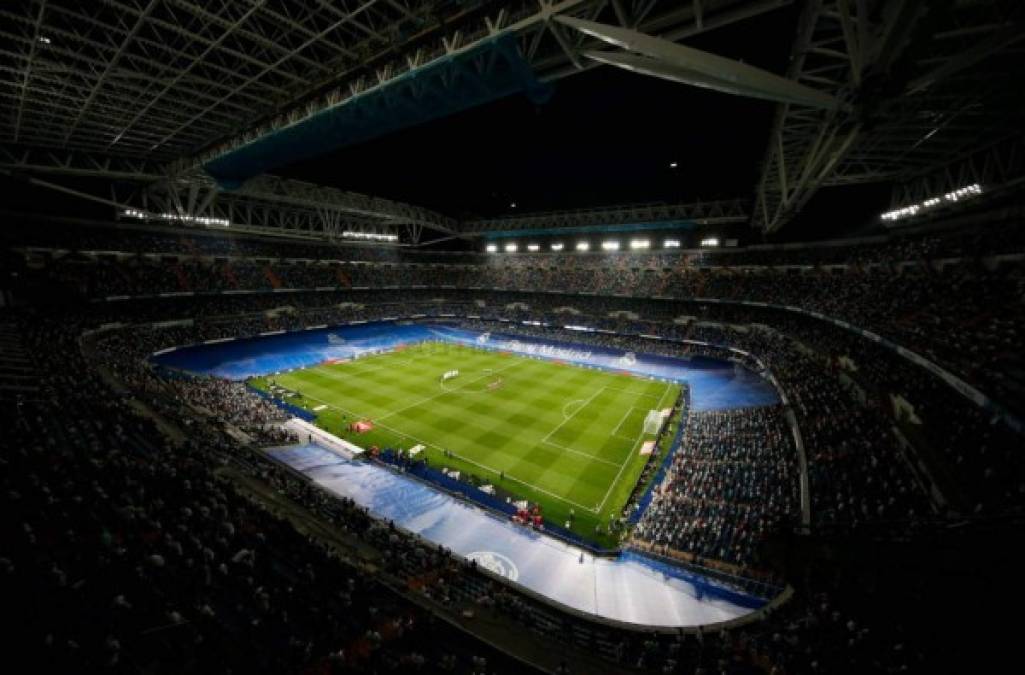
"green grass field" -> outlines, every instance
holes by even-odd
[[[402,448],[424,445],[430,466],[454,469],[542,506],[546,518],[563,525],[574,511],[572,530],[606,544],[613,542],[606,531],[610,518],[619,514],[636,483],[647,459],[639,453],[643,441],[655,438],[642,432],[648,411],[670,407],[679,393],[680,385],[445,343],[429,343],[339,364],[328,364],[253,380],[249,383],[267,392],[274,384],[296,393],[287,401],[316,412],[318,426],[361,447]],[[369,419],[375,429],[362,435],[348,431],[349,422]],[[442,373],[458,368],[459,376],[442,382]]]

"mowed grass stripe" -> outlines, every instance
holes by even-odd
[[[428,446],[427,457],[433,466],[443,465],[469,472],[543,505],[547,516],[560,521],[568,517],[571,506],[577,507],[574,528],[585,535],[621,508],[645,462],[638,454],[644,418],[675,385],[558,363],[464,347],[428,345],[336,364],[329,364],[253,381],[265,389],[269,379],[306,397],[292,399],[310,408],[323,404],[331,407],[318,413],[318,424],[358,444],[407,448],[418,442]],[[344,426],[355,417],[378,421],[375,430],[359,437],[348,432]],[[442,372],[458,368],[460,377],[441,383]],[[489,390],[488,385],[500,379],[502,386]],[[447,457],[442,450],[453,452],[457,457]]]

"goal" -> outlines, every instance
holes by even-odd
[[[645,435],[658,434],[662,426],[665,416],[664,412],[659,410],[650,410],[647,415],[644,422],[643,431]]]

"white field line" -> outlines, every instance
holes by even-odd
[[[320,368],[330,369],[334,366],[340,366],[346,370],[355,370],[349,375],[357,375],[379,370],[386,370],[395,365],[414,365],[417,360],[422,359],[423,355],[418,356],[412,355],[407,357],[390,359],[387,363],[379,363],[387,357],[397,357],[400,352],[391,351],[357,358],[349,357],[337,363],[329,364],[317,364],[309,368],[313,370]]]
[[[601,511],[611,493],[618,484],[623,471],[630,462],[634,455],[634,451],[643,439],[643,428],[641,433],[637,438],[631,447],[630,451],[623,462],[616,476],[612,482],[604,497],[595,510],[596,513]]]
[[[548,445],[578,455],[615,467],[619,466],[617,463],[577,450],[549,441],[542,441],[540,444]]]
[[[510,475],[506,475],[505,478],[525,486],[530,489],[589,512],[598,513],[595,509],[588,507]],[[434,448],[440,451],[446,450],[438,445],[418,438],[388,425],[380,424],[374,421],[375,425],[423,445]],[[501,471],[464,457],[449,450],[448,453],[467,463],[497,474],[503,473]],[[359,417],[360,415],[312,396],[305,396],[305,398],[323,403],[336,410]]]
[[[666,388],[658,399],[657,405],[656,409],[661,410],[662,408],[662,402],[666,395],[671,391],[672,387],[672,383],[668,383]]]
[[[581,406],[568,417],[567,417],[546,435],[541,442],[545,442],[564,425],[594,400],[599,394],[605,390],[604,386],[595,391]]]
[[[566,415],[566,409],[571,405],[575,403],[583,403],[585,399],[577,399],[567,402],[562,408],[562,412],[564,419],[568,419],[571,415]]]
[[[322,365],[328,368],[341,369],[362,373],[385,369],[391,365],[402,361],[407,365],[413,362],[411,358],[399,358],[394,351],[360,356],[352,355],[345,357],[341,357],[337,362],[328,364],[317,364],[314,368]]]
[[[622,472],[634,457],[634,452],[638,445],[643,441],[644,433],[642,428],[641,432],[634,442],[629,453],[622,464],[615,478],[612,482],[602,501],[595,511],[596,513],[601,511],[614,488],[618,485]],[[669,383],[664,391],[657,401],[660,408],[661,403],[665,396],[671,389],[673,383]]]
[[[611,433],[612,436],[618,436],[618,433],[622,425],[626,420],[634,409],[631,405],[626,411],[624,415]],[[626,440],[633,440],[633,437]]]
[[[506,476],[506,478],[538,492],[588,512],[596,514],[600,512],[614,488],[618,485],[622,472],[629,463],[636,448],[643,439],[643,430],[634,443],[600,504],[595,508],[588,507],[512,476]],[[569,449],[551,442],[547,439],[585,407],[605,389],[615,390],[641,397],[655,398],[654,394],[641,393],[610,386],[603,386],[583,402],[585,403],[542,439],[542,443],[566,450]],[[438,450],[445,450],[440,446],[423,440],[388,425],[380,424],[379,426],[405,438]],[[304,398],[324,404],[331,408],[356,417],[365,417],[360,414],[306,394],[302,394]],[[501,472],[488,466],[449,451],[450,454],[467,463],[497,474]],[[483,378],[511,367],[523,359],[520,359],[504,368],[486,374],[469,382],[465,386]],[[665,396],[672,388],[672,383],[668,383],[666,389],[658,399],[659,409]],[[614,465],[614,463],[590,455],[586,455],[593,459]],[[380,417],[365,416],[373,419],[376,426]],[[449,392],[443,392],[421,402],[435,398]],[[386,413],[387,416],[399,411]],[[585,454],[578,451],[572,451],[581,454]]]
[[[631,390],[610,386],[607,385],[605,388],[611,391],[616,391],[626,393],[636,397],[658,398],[656,395],[642,392],[635,392]]]
[[[509,369],[517,365],[521,365],[523,361],[517,360],[503,367],[475,378],[466,382],[461,386],[451,390],[443,389],[441,392],[384,414],[379,416],[374,419],[375,422],[416,407],[450,393],[458,393],[467,386],[486,378]]]
[[[389,370],[388,364],[379,364],[356,372],[347,374],[339,372],[334,372],[329,369],[314,369],[317,375],[349,386],[357,386],[360,384],[352,382],[352,378],[357,378],[369,372],[377,370]],[[381,416],[389,416],[408,408],[401,408],[396,411],[390,411],[386,410],[381,413]],[[296,385],[295,390],[302,392],[302,385]],[[473,383],[473,381],[464,383],[463,387]],[[424,399],[421,403],[425,401],[435,397],[429,397],[428,399]],[[419,404],[416,403],[407,407],[412,407]],[[351,366],[351,363],[346,363],[345,366]],[[449,391],[458,391],[458,388]],[[383,357],[388,355],[378,355]]]
[[[395,365],[414,365],[418,362],[442,353],[438,350],[429,350],[423,343],[401,350],[392,350],[360,357],[348,356],[338,363],[330,364],[317,364],[309,367],[308,370],[316,370],[320,368],[328,369],[332,366],[340,366],[348,370],[356,370],[349,375],[356,376],[373,371],[390,369]],[[393,359],[384,364],[379,362],[386,359]]]

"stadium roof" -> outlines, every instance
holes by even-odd
[[[796,217],[821,187],[896,183],[894,199],[963,178],[965,163],[1011,182],[1001,162],[979,168],[968,160],[1022,135],[1025,109],[1021,104],[1023,7],[1015,0],[860,0],[692,0],[431,0],[192,2],[181,0],[111,0],[88,3],[35,0],[0,7],[0,88],[0,168],[59,186],[65,174],[118,180],[114,189],[92,199],[138,210],[314,233],[344,229],[403,233],[416,242],[425,227],[447,235],[475,232],[509,200],[523,210],[583,208],[656,199],[678,210],[706,204],[698,198],[739,198],[753,226],[772,232]],[[553,119],[519,157],[524,135],[509,131],[536,105],[539,119]],[[206,171],[227,158],[242,158],[233,168],[243,188],[224,192]],[[271,153],[253,151],[274,137],[290,139],[298,129],[311,146],[291,156],[272,144]],[[366,169],[403,157],[417,175]],[[608,96],[620,118],[582,108]],[[487,174],[495,175],[495,188],[476,200]],[[607,160],[632,151],[639,167]],[[532,103],[501,98],[517,91],[529,94]],[[645,111],[653,99],[666,103],[660,115]],[[586,145],[574,129],[601,133]],[[408,159],[421,147],[431,148],[427,158]],[[267,170],[292,180],[247,174]],[[280,161],[302,158],[308,163],[279,167]],[[430,168],[456,164],[455,174]],[[341,162],[356,169],[329,172]],[[327,160],[307,158],[330,149]],[[458,115],[423,125],[443,113]],[[504,222],[506,230],[528,225]]]

